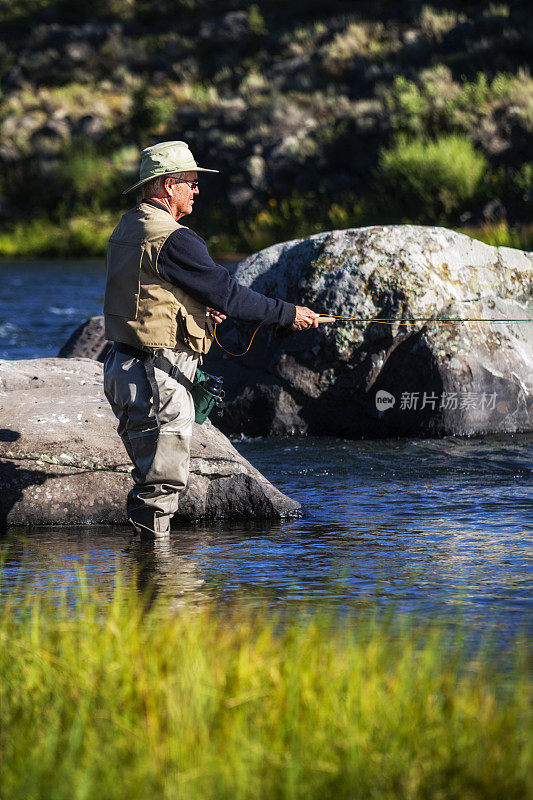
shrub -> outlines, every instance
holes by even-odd
[[[120,181],[117,185],[117,171],[110,160],[101,155],[93,144],[82,141],[74,143],[63,151],[58,164],[52,174],[51,190],[56,193],[59,208],[70,209],[90,208],[94,210],[102,209],[114,205],[114,201],[120,187]]]
[[[326,230],[356,227],[366,222],[368,218],[365,204],[352,194],[340,195],[334,203],[331,199],[312,193],[300,193],[295,191],[291,195],[278,199],[271,197],[267,205],[257,213],[239,221],[237,226],[240,239],[240,247],[252,252],[280,241],[308,236]]]
[[[400,131],[404,131],[419,135],[436,135],[450,128],[451,110],[455,108],[456,101],[461,93],[461,86],[453,81],[451,72],[448,67],[441,64],[422,72],[417,82],[398,75],[391,88],[383,91],[383,100],[386,108],[389,112],[392,127]],[[466,130],[468,127],[462,126],[459,130]]]
[[[401,44],[394,29],[380,22],[375,23],[351,21],[343,31],[336,34],[322,49],[324,68],[332,75],[339,75],[351,67],[357,59],[364,58],[373,61],[379,61],[383,60],[400,49]]]
[[[265,19],[261,13],[260,9],[256,4],[252,4],[248,9],[248,20],[250,28],[254,33],[262,33],[266,30]]]
[[[147,85],[143,84],[133,95],[130,123],[133,132],[136,136],[141,138],[153,132],[163,131],[165,125],[169,122],[174,110],[173,104],[163,97],[157,96],[152,93]]]
[[[439,41],[460,22],[464,21],[464,15],[459,15],[455,12],[444,9],[440,10],[429,6],[423,6],[420,13],[419,22],[420,28],[425,36]]]
[[[533,129],[533,79],[527,70],[519,70],[517,74],[497,73],[491,82],[484,73],[479,73],[474,80],[461,83],[454,81],[450,69],[441,63],[429,69],[423,70],[417,80],[410,80],[403,76],[398,76],[391,87],[380,90],[381,101],[389,114],[391,126],[398,131],[403,131],[418,135],[436,136],[445,132],[464,132],[476,137],[481,121],[488,117],[492,118],[490,127],[496,126],[500,135],[505,141],[510,133],[505,127],[505,111],[512,111],[514,120],[529,132]]]
[[[461,135],[445,135],[432,140],[412,138],[402,134],[387,148],[381,149],[377,172],[378,190],[386,199],[386,204],[402,209],[402,215],[419,219],[427,218],[432,220],[447,216],[462,209],[466,203],[475,197],[487,167],[486,157],[476,151],[471,141]]]
[[[529,162],[524,164],[517,170],[512,173],[511,180],[512,189],[516,192],[517,197],[524,205],[530,216],[533,209],[533,162]]]

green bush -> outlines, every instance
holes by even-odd
[[[518,169],[511,172],[510,181],[511,186],[510,191],[517,202],[529,216],[530,219],[533,212],[533,162],[529,162],[524,164]]]
[[[120,193],[121,179],[118,171],[111,159],[100,154],[95,146],[87,141],[74,142],[63,151],[48,183],[48,190],[54,197],[60,216],[70,215],[73,210],[78,211],[86,209],[93,211],[100,211],[116,205],[116,200]]]
[[[342,229],[360,226],[369,220],[365,202],[351,194],[339,195],[335,201],[313,193],[302,193],[294,192],[286,198],[270,198],[261,210],[238,221],[239,249],[253,252],[281,241],[296,238],[303,238],[325,230]]]
[[[250,28],[254,33],[263,33],[266,29],[265,20],[258,5],[252,4],[247,11]]]
[[[169,122],[174,111],[174,106],[172,101],[162,96],[154,95],[147,84],[143,84],[133,95],[130,122],[132,132],[138,139],[142,139],[152,133],[162,131]]]
[[[514,124],[519,124],[529,133],[533,123],[533,79],[527,70],[518,70],[517,74],[498,72],[491,83],[485,73],[478,73],[473,80],[460,83],[453,80],[451,70],[442,63],[422,71],[416,80],[411,80],[401,75],[396,78],[391,86],[378,90],[378,94],[390,119],[393,130],[421,136],[434,136],[445,133],[474,133],[482,120],[489,118],[492,126],[500,130],[500,136],[507,137],[509,133],[500,122],[502,115],[512,107]]]
[[[461,92],[461,87],[453,81],[451,72],[448,67],[440,64],[422,72],[417,82],[400,75],[396,78],[392,86],[381,91],[382,100],[389,115],[392,129],[416,135],[436,135],[449,129],[451,109],[455,107],[456,101]]]
[[[484,156],[476,151],[471,141],[465,137],[457,135],[446,135],[430,140],[399,135],[390,147],[383,148],[380,153],[377,171],[377,198],[384,207],[388,207],[396,213],[400,211],[403,218],[432,221],[449,217],[465,208],[466,204],[475,198],[488,165]]]

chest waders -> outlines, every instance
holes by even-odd
[[[222,387],[222,379],[209,374],[197,367],[194,381],[189,380],[177,366],[172,364],[166,357],[157,355],[147,350],[143,350],[123,343],[115,342],[112,348],[121,353],[139,359],[143,364],[152,391],[154,406],[154,412],[158,426],[160,426],[158,410],[160,406],[159,390],[154,372],[154,368],[160,369],[182,385],[192,396],[195,409],[195,422],[199,424],[203,423],[216,405],[220,410],[221,415],[224,395]]]

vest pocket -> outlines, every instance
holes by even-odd
[[[178,337],[189,347],[195,352],[200,353],[205,352],[204,344],[205,336],[205,310],[203,316],[199,313],[194,315],[185,313],[179,308],[177,318],[177,323]]]
[[[132,320],[136,319],[138,307],[140,286],[140,269],[144,248],[137,245],[127,244],[110,241],[108,246],[107,265],[108,270],[104,303],[104,313]]]

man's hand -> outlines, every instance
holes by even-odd
[[[206,316],[208,316],[213,323],[221,323],[228,317],[217,310],[212,308],[206,307]]]
[[[296,306],[296,314],[294,322],[291,327],[292,330],[302,330],[312,328],[317,328],[319,323],[318,322],[319,314],[318,314],[307,307],[300,306]]]

